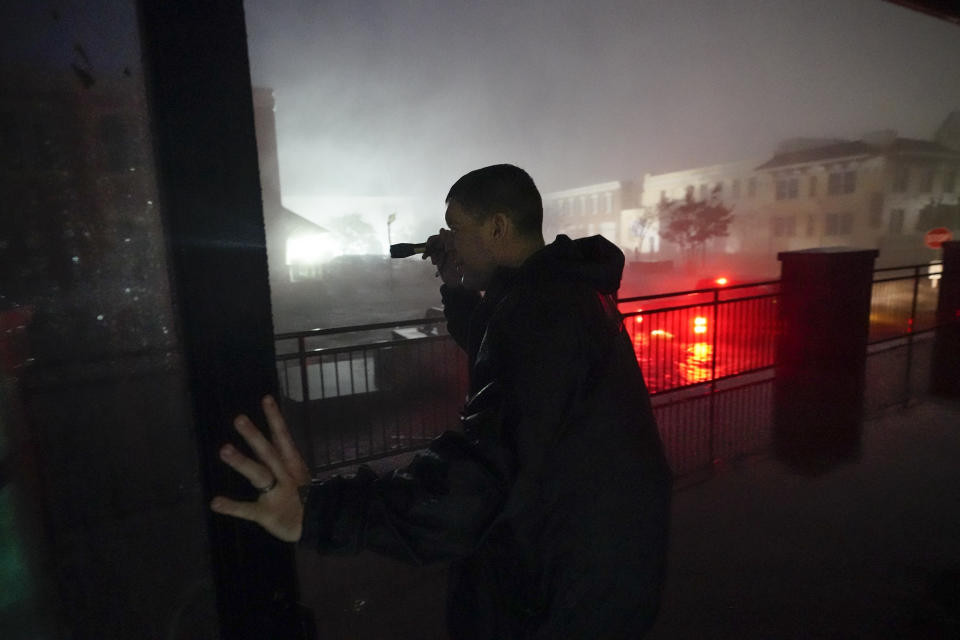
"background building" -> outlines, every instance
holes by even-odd
[[[598,234],[623,247],[624,243],[622,236],[621,217],[624,210],[636,209],[638,201],[638,190],[632,181],[613,181],[543,194],[544,218],[543,230],[545,239],[549,242],[558,234],[565,234],[573,238],[589,236]]]
[[[879,265],[911,264],[935,259],[936,253],[923,244],[929,218],[920,214],[929,204],[957,206],[960,187],[960,112],[951,113],[930,140],[899,137],[895,131],[885,130],[867,134],[856,140],[798,138],[782,142],[767,161],[751,160],[695,168],[661,174],[645,174],[640,209],[623,220],[620,238],[628,239],[627,229],[646,229],[648,234],[631,248],[646,259],[680,259],[677,249],[668,243],[657,245],[646,238],[657,229],[657,204],[664,200],[680,200],[689,196],[699,201],[717,197],[734,211],[729,235],[706,242],[704,262],[731,265],[745,272],[761,274],[776,272],[778,252],[826,246],[847,246],[880,249]],[[952,232],[960,235],[960,222],[955,220]]]
[[[660,174],[646,174],[638,219],[630,224],[649,228],[644,243],[640,245],[640,254],[646,258],[669,259],[677,260],[680,256],[675,246],[662,241],[657,251],[654,243],[646,238],[659,235],[658,204],[668,200],[683,200],[689,196],[700,202],[714,196],[733,209],[734,217],[729,236],[708,241],[706,247],[707,255],[766,252],[764,241],[755,232],[762,205],[770,196],[770,189],[765,176],[755,170],[758,160],[753,159],[744,161],[714,165]]]
[[[880,131],[863,136],[860,140],[831,142],[778,150],[771,159],[758,167],[773,187],[773,199],[764,207],[771,252],[838,245],[880,249],[878,262],[885,265],[908,264],[934,259],[936,253],[924,246],[923,237],[927,229],[923,227],[919,212],[931,203],[956,204],[960,153],[934,141],[898,137],[895,131]]]

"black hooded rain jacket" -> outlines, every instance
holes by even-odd
[[[464,409],[461,430],[441,435],[407,467],[381,477],[364,467],[353,477],[335,477],[310,489],[301,542],[325,553],[353,553],[367,549],[416,563],[451,561],[447,619],[452,640],[573,639],[636,639],[653,624],[665,571],[671,480],[642,375],[615,303],[625,258],[620,250],[600,236],[575,240],[560,236],[517,268],[498,272],[485,296],[448,286],[441,287],[449,331],[470,357],[470,396]]]

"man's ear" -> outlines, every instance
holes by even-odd
[[[491,231],[494,239],[501,240],[505,239],[512,228],[512,222],[508,216],[502,212],[496,212],[491,217]]]

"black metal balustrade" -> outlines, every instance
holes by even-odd
[[[624,299],[619,302],[624,324],[644,373],[670,462],[678,477],[769,449],[778,320],[779,280],[754,283]],[[283,409],[314,470],[325,470],[418,449],[448,428],[456,428],[467,385],[466,356],[445,332],[444,318],[432,318],[291,333],[276,336],[278,372]],[[937,263],[876,270],[871,303],[867,398],[868,413],[908,399],[921,388],[936,320]]]
[[[671,467],[678,476],[709,467],[723,460],[732,460],[764,450],[769,446],[769,428],[772,412],[772,385],[778,318],[779,281],[766,281],[741,285],[693,290],[670,294],[629,298],[619,301],[626,329],[632,341],[652,396],[652,403]]]
[[[295,437],[305,450],[308,464],[313,469],[326,469],[418,449],[445,430],[455,427],[467,389],[467,367],[465,355],[446,333],[443,317],[318,330],[277,335],[277,363],[282,407]]]
[[[937,327],[938,288],[942,263],[937,261],[931,263],[880,269],[875,270],[871,299],[870,328],[867,350],[867,388],[866,407],[869,414],[897,404],[907,404],[916,393],[927,388],[934,331]]]

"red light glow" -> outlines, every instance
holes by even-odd
[[[702,334],[707,332],[707,319],[704,317],[698,317],[694,319],[694,333],[698,334]]]
[[[720,277],[715,280],[715,281],[717,285],[723,286],[727,284],[729,280],[725,277]]]

